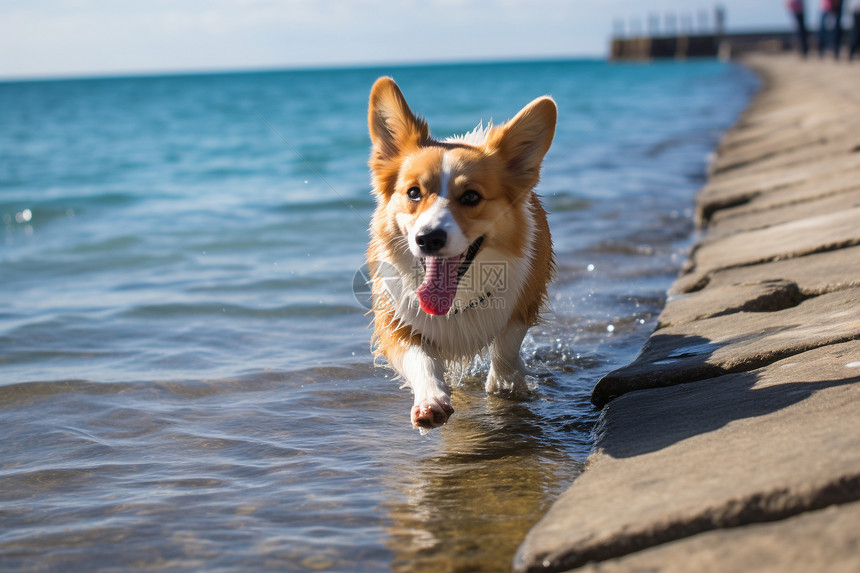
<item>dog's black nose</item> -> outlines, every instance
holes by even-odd
[[[438,228],[417,234],[416,239],[417,244],[425,254],[432,255],[437,253],[446,245],[447,239],[447,231]]]

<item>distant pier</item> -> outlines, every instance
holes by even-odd
[[[655,13],[648,15],[646,27],[640,18],[632,18],[627,22],[616,19],[609,58],[617,60],[683,59],[701,57],[718,57],[722,59],[733,59],[752,52],[783,52],[794,48],[796,35],[791,29],[725,33],[726,13],[720,5],[713,11],[713,26],[709,25],[708,11],[699,11],[696,18],[690,13],[666,13],[662,18],[663,26],[660,30],[661,16]]]
[[[790,50],[794,48],[795,34],[790,31],[765,31],[761,32],[739,33],[717,35],[713,34],[679,35],[675,36],[649,36],[612,39],[611,52],[611,60],[645,60],[670,58],[681,59],[700,57],[718,57],[722,59],[730,59],[754,52],[769,52],[776,53]]]

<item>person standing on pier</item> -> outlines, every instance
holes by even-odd
[[[853,19],[852,35],[849,54],[849,60],[853,60],[855,54],[860,46],[860,0],[852,0],[850,7]]]
[[[793,15],[795,19],[798,37],[800,44],[802,57],[806,58],[808,54],[808,33],[805,21],[805,4],[804,0],[788,0],[786,4],[789,10]]]
[[[818,44],[819,56],[823,58],[832,39],[835,59],[838,59],[842,41],[842,34],[841,17],[843,4],[842,0],[822,0],[821,5],[821,23],[819,33]]]

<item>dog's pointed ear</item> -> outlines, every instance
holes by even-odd
[[[369,102],[368,121],[373,150],[374,159],[390,160],[399,156],[404,150],[418,146],[429,139],[429,130],[426,122],[411,111],[397,84],[390,77],[382,77],[376,81],[372,88]]]
[[[494,128],[487,138],[487,148],[498,152],[504,160],[510,176],[522,186],[534,187],[539,181],[541,163],[553,140],[557,117],[557,107],[552,98],[545,96],[536,99],[522,109],[514,118],[502,125]]]

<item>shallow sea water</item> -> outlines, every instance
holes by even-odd
[[[589,392],[600,376],[632,360],[651,330],[690,241],[692,197],[703,180],[707,155],[747,102],[757,82],[741,67],[710,61],[640,65],[565,60],[554,62],[0,83],[0,432],[0,569],[31,571],[505,571],[524,534],[582,469],[598,413],[589,405]],[[369,351],[369,316],[353,289],[354,274],[361,268],[372,207],[367,168],[366,97],[378,75],[392,75],[438,137],[469,131],[481,120],[502,121],[539,94],[553,94],[560,107],[559,125],[539,189],[548,210],[560,269],[544,324],[533,328],[522,350],[527,363],[541,372],[533,400],[516,403],[483,393],[481,368],[453,382],[455,414],[444,428],[421,436],[409,426],[410,394],[384,369],[374,367]]]

